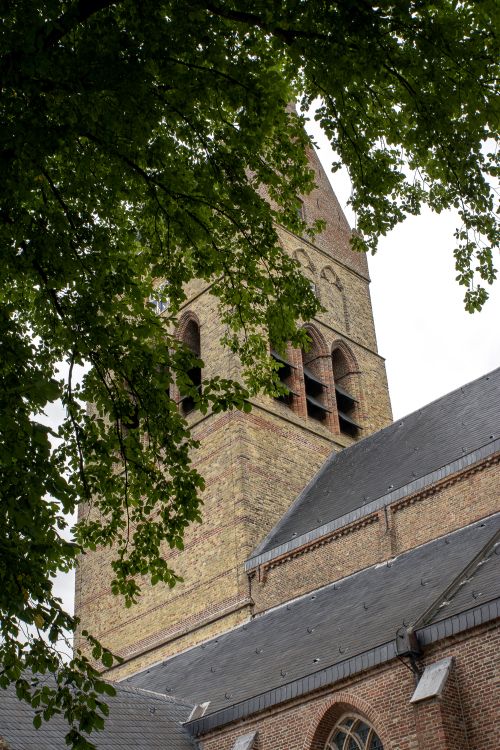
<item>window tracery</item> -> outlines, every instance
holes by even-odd
[[[365,719],[355,715],[344,715],[337,723],[329,737],[325,745],[325,750],[384,750],[382,743],[375,730]]]

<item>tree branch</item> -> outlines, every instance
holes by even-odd
[[[51,32],[45,38],[43,44],[45,48],[53,47],[66,36],[71,31],[77,26],[86,21],[100,11],[113,5],[120,4],[113,0],[79,0],[76,4],[70,7],[67,12],[60,16]]]

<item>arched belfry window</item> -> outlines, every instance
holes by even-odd
[[[298,398],[297,385],[297,369],[291,360],[290,353],[290,347],[288,347],[284,354],[280,354],[273,344],[271,344],[271,357],[279,364],[278,375],[280,381],[287,389],[287,393],[277,396],[276,399],[293,409],[294,405],[294,399]]]
[[[309,329],[308,332],[312,341],[311,348],[307,351],[302,351],[302,361],[307,413],[309,417],[321,421],[326,421],[330,412],[328,404],[328,386],[324,365],[325,357],[324,352],[316,333],[313,329]]]
[[[325,750],[384,750],[383,745],[375,730],[364,718],[354,715],[349,714],[342,717],[337,723],[329,737],[325,745]]]
[[[340,431],[353,437],[358,436],[361,428],[358,422],[358,414],[359,400],[357,382],[358,373],[352,357],[340,346],[336,346],[332,353],[332,365],[335,388],[335,394],[339,423]]]
[[[191,318],[185,327],[181,338],[183,342],[196,358],[200,358],[201,354],[200,333],[200,328],[198,322]],[[192,384],[201,394],[202,382],[202,375],[200,366],[193,366],[187,373]],[[193,396],[189,394],[181,394],[180,403],[182,412],[186,415],[195,409],[195,402]]]

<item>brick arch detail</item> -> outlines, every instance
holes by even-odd
[[[183,340],[187,328],[191,322],[195,322],[199,329],[201,328],[201,324],[198,316],[195,312],[191,310],[186,310],[181,316],[175,331],[175,337],[179,340]]]
[[[337,721],[345,714],[352,713],[366,719],[374,728],[383,744],[384,750],[392,750],[393,745],[389,738],[381,716],[377,713],[367,701],[347,691],[340,691],[321,704],[311,719],[305,735],[302,750],[323,750],[327,740],[331,733]]]
[[[339,426],[335,398],[333,373],[331,357],[327,342],[321,332],[313,324],[306,324],[303,328],[306,330],[312,341],[312,351],[316,352],[316,361],[314,369],[320,377],[327,387],[324,402],[329,410],[325,422],[326,426],[333,434],[339,434]],[[300,365],[302,371],[302,365],[308,365],[309,361],[307,358],[311,350],[305,354],[305,359],[300,355]],[[304,403],[305,413],[308,413],[305,404],[305,385],[304,387]]]
[[[326,282],[335,286],[339,289],[340,292],[343,292],[343,286],[337,274],[331,265],[327,265],[321,270],[320,278],[326,281]]]
[[[302,327],[307,331],[313,343],[313,347],[317,347],[320,356],[322,357],[329,356],[329,352],[327,344],[325,338],[315,326],[311,324],[307,324]]]
[[[346,296],[344,286],[338,274],[331,265],[326,265],[321,269],[319,288],[321,292],[322,301],[337,329],[340,325],[340,330],[344,329],[348,332],[350,328],[349,314]]]
[[[346,342],[341,339],[336,339],[338,340],[334,341],[331,347],[331,354],[333,355],[335,351],[339,350],[348,362],[349,370],[349,374],[359,374],[360,372],[357,360],[351,349]]]
[[[358,403],[355,412],[355,416],[361,425],[365,425],[368,419],[366,399],[365,401],[362,379],[362,373],[359,367],[356,357],[347,343],[341,339],[338,339],[333,342],[331,349],[332,358],[336,351],[339,351],[344,358],[347,364],[347,374],[350,388],[353,396],[357,399]],[[333,364],[332,366],[332,374],[333,372]]]
[[[293,258],[306,270],[310,271],[314,275],[316,275],[316,268],[308,252],[302,247],[299,247],[294,250],[293,254]]]

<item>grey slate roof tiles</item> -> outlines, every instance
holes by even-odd
[[[122,750],[127,747],[136,750],[192,750],[198,746],[182,726],[182,722],[187,721],[193,705],[164,696],[135,689],[130,686],[119,686],[116,697],[105,697],[110,710],[103,732],[92,732],[88,739],[98,747],[110,750]],[[27,704],[18,700],[14,690],[10,688],[6,690],[0,689],[0,737],[4,738],[11,750],[64,750],[67,746],[64,739],[69,727],[60,716],[55,716],[48,722],[44,722],[38,731],[33,725],[33,709]]]
[[[492,372],[452,392],[346,449],[332,454],[287,512],[253,554],[252,558],[267,553],[281,545],[291,544],[299,537],[369,504],[377,499],[408,485],[490,444],[492,450],[497,449],[500,436],[500,367]]]
[[[449,585],[490,540],[500,526],[500,513],[484,521],[465,528],[403,554],[389,562],[369,568],[263,614],[231,631],[127,679],[128,684],[156,691],[165,691],[198,703],[210,700],[206,715],[295,681],[374,648],[393,641],[400,626],[413,624],[441,595]],[[483,601],[500,596],[500,575],[494,576],[493,568],[498,568],[500,557],[494,553],[489,561],[477,569]],[[458,593],[465,605],[475,606],[472,594],[477,584],[474,576]],[[439,615],[448,616],[442,607]]]
[[[183,726],[194,704],[211,701],[204,718],[197,723],[215,723],[243,714],[243,705],[270,705],[284,695],[298,694],[298,685],[317,686],[348,669],[357,669],[394,656],[393,644],[398,628],[419,622],[425,642],[453,633],[454,621],[458,627],[471,627],[482,618],[500,614],[500,544],[493,539],[500,529],[500,513],[407,552],[384,564],[376,565],[267,612],[233,630],[148,669],[121,683],[116,698],[109,698],[110,712],[104,731],[90,736],[96,747],[111,750],[129,746],[139,750],[192,750],[197,746]],[[500,368],[438,400],[342,452],[333,454],[254,554],[274,554],[272,550],[352,512],[361,512],[371,503],[463,459],[474,462],[476,455],[487,455],[500,446]],[[18,700],[13,690],[0,691],[0,734],[13,750],[62,750],[67,726],[58,716],[35,731],[31,708]],[[418,622],[429,609],[427,620]]]
[[[461,577],[455,590],[450,597],[443,601],[430,621],[434,623],[483,604],[496,597],[500,597],[500,540],[497,539],[493,547],[488,552],[466,576]]]

